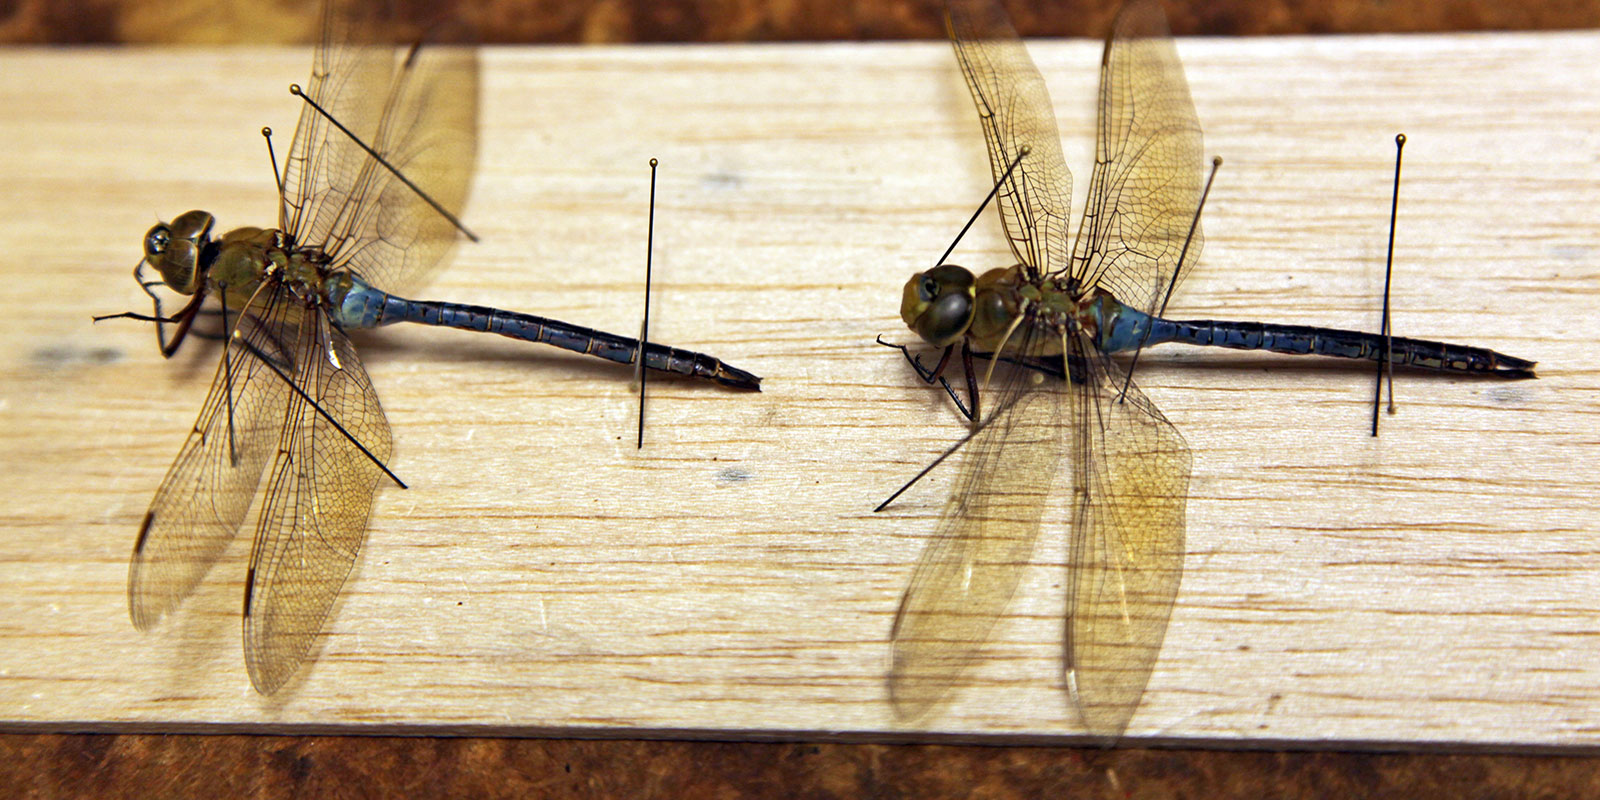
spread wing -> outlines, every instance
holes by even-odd
[[[351,344],[341,331],[326,325],[308,324],[297,329],[296,353],[311,354],[298,360],[289,376],[329,417],[325,417],[297,393],[289,398],[254,543],[248,576],[243,628],[247,669],[258,692],[270,695],[289,679],[305,658],[363,544],[376,484],[384,475],[374,461],[388,462],[391,452],[390,430],[376,395]]]
[[[308,104],[302,110],[284,170],[285,190],[280,224],[299,244],[322,247],[339,266],[348,267],[384,291],[403,293],[420,285],[441,264],[458,237],[456,225],[429,204],[423,193],[458,218],[466,199],[477,148],[478,68],[475,49],[463,46],[431,46],[397,51],[380,15],[352,0],[325,3],[322,33],[305,93],[350,131],[342,131]],[[418,188],[412,189],[371,157],[350,134],[371,147]]]
[[[1192,457],[1182,436],[1109,358],[1092,350],[1092,345],[1080,335],[1074,347],[1089,373],[1074,399],[1073,416],[1076,444],[1073,476],[1077,505],[1071,532],[1066,580],[1068,608],[1064,652],[1065,679],[1085,726],[1092,735],[1110,740],[1121,735],[1138,707],[1160,651],[1181,578],[1185,549],[1186,505]]]
[[[1002,386],[983,423],[965,443],[965,459],[933,538],[926,547],[901,602],[891,634],[890,696],[898,716],[910,720],[921,716],[941,702],[975,660],[1014,593],[1037,539],[1054,478],[1072,442],[1064,411],[1069,385],[1059,381],[1034,382],[1037,372],[1002,363],[997,367]],[[1015,352],[1027,352],[1037,328],[1019,331]]]
[[[960,67],[973,98],[988,147],[994,178],[1001,183],[996,201],[1013,253],[1033,278],[1058,272],[1068,265],[1067,242],[1072,180],[1061,152],[1060,137],[1045,83],[1000,7],[983,0],[960,0],[949,5],[946,24]]]
[[[1204,239],[1194,221],[1202,184],[1202,137],[1181,65],[1177,57],[1159,0],[1128,0],[1121,9],[1103,50],[1095,165],[1073,256],[1072,273],[1084,287],[1105,287],[1124,304],[1153,314],[1167,294],[1181,256],[1185,264],[1196,264]]]
[[[276,442],[289,388],[239,341],[230,339],[198,418],[148,508],[130,562],[128,585],[130,617],[137,628],[148,631],[191,593],[237,533],[257,491],[264,468]],[[277,359],[285,359],[282,324],[255,316],[271,300],[265,293],[237,319],[242,340]]]

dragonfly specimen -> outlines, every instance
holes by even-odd
[[[128,585],[130,616],[138,629],[150,629],[190,594],[235,535],[259,490],[263,496],[247,574],[243,610],[244,655],[252,683],[264,695],[281,688],[305,658],[362,546],[373,497],[391,454],[390,428],[347,331],[405,321],[497,333],[663,371],[703,378],[731,387],[758,391],[760,378],[712,357],[524,314],[400,297],[438,269],[455,242],[477,150],[478,72],[475,50],[460,45],[398,50],[384,40],[382,22],[351,1],[326,3],[310,81],[301,95],[304,103],[279,186],[278,228],[242,228],[214,237],[212,214],[193,210],[148,231],[136,277],[155,302],[155,313],[112,315],[156,322],[161,351],[169,357],[183,342],[208,298],[216,299],[227,334],[217,372],[198,418],[144,516],[131,557]],[[159,284],[191,298],[181,311],[165,317],[153,287]],[[159,280],[144,280],[146,264],[160,274]]]
[[[1139,703],[1161,647],[1182,574],[1191,455],[1183,437],[1131,379],[1130,368],[1111,356],[1166,342],[1370,359],[1443,371],[1530,378],[1534,363],[1484,349],[1349,331],[1259,323],[1163,320],[1158,315],[1185,265],[1201,251],[1202,137],[1189,92],[1158,0],[1127,0],[1103,49],[1095,163],[1084,214],[1072,250],[1066,237],[1071,185],[1045,84],[1001,9],[988,0],[957,1],[946,17],[957,60],[977,109],[996,181],[995,199],[1017,265],[978,275],[948,263],[913,276],[904,287],[901,317],[924,341],[944,351],[937,366],[929,369],[900,347],[925,382],[940,379],[958,346],[967,372],[972,427],[965,441],[966,457],[936,532],[920,559],[893,624],[889,690],[898,715],[914,719],[941,702],[973,661],[1017,588],[1055,495],[1070,488],[1072,505],[1061,514],[1069,528],[1063,679],[1085,728],[1096,737],[1115,738],[1125,730]],[[982,384],[990,399],[980,405],[973,356],[990,359]]]

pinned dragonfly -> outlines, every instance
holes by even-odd
[[[1440,371],[1531,378],[1534,363],[1480,348],[1330,329],[1256,323],[1166,321],[1158,316],[1186,264],[1194,264],[1204,243],[1197,216],[1202,200],[1202,136],[1159,0],[1127,0],[1102,53],[1095,167],[1075,246],[1067,249],[1071,183],[1045,84],[1001,9],[989,0],[957,0],[946,17],[957,60],[977,108],[997,183],[995,199],[1017,265],[979,275],[944,262],[906,282],[900,313],[910,328],[944,354],[931,370],[898,345],[925,382],[939,381],[958,347],[968,376],[970,431],[962,441],[968,453],[936,532],[920,559],[893,624],[889,688],[894,708],[904,718],[918,718],[944,699],[976,657],[1014,593],[1054,497],[1070,489],[1069,560],[1065,577],[1064,681],[1086,731],[1105,740],[1120,736],[1135,713],[1159,653],[1182,575],[1191,454],[1184,438],[1132,381],[1129,368],[1111,356],[1167,342],[1380,360]],[[983,381],[974,378],[973,357],[990,359]]]
[[[159,488],[139,528],[129,570],[129,608],[136,628],[150,629],[189,596],[238,531],[258,491],[264,495],[247,574],[243,611],[244,653],[253,686],[264,695],[280,689],[305,658],[362,546],[377,482],[390,473],[391,440],[388,422],[346,331],[407,321],[491,332],[754,391],[761,379],[712,357],[528,315],[481,307],[401,298],[443,264],[456,239],[477,149],[478,71],[475,50],[460,45],[396,50],[379,31],[381,22],[352,1],[326,4],[313,69],[303,107],[279,187],[281,203],[277,229],[241,228],[216,237],[212,214],[193,210],[148,231],[136,278],[155,301],[155,313],[112,315],[156,322],[163,355],[177,351],[209,296],[217,301],[228,333],[215,379],[192,431]],[[152,286],[160,284],[192,298],[177,315],[165,316]],[[142,277],[146,264],[161,275],[158,281]]]

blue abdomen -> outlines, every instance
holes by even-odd
[[[348,276],[349,287],[345,289],[342,281],[330,286],[327,292],[330,308],[330,317],[342,328],[371,328],[404,320],[407,301],[372,287],[352,274]]]

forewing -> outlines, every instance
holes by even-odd
[[[1083,391],[1075,398],[1074,415],[1079,446],[1074,473],[1079,492],[1069,560],[1065,663],[1067,683],[1089,733],[1110,739],[1120,736],[1137,709],[1160,651],[1181,578],[1185,544],[1185,512],[1191,465],[1190,451],[1181,435],[1108,357],[1096,355],[1085,340],[1077,346],[1091,372]]]
[[[429,198],[458,218],[465,204],[477,149],[478,73],[476,50],[462,45],[440,45],[397,51],[379,16],[349,0],[336,0],[326,5],[322,40],[317,48],[307,93],[414,185],[409,186],[309,105],[304,106],[285,168],[284,226],[300,244],[323,247],[337,266],[352,269],[381,290],[403,293],[421,284],[443,261],[459,235],[453,222],[428,202]]]
[[[380,28],[381,16],[373,7],[363,7],[352,0],[325,0],[321,6],[322,18],[310,79],[303,88],[304,95],[320,105],[351,131],[369,142],[374,135],[395,72],[394,48]],[[356,142],[303,100],[301,113],[284,167],[284,188],[280,224],[299,244],[321,244],[337,229],[349,227],[368,176],[369,158]]]
[[[1072,179],[1062,154],[1059,133],[1045,83],[1001,8],[988,0],[955,0],[947,11],[947,27],[959,64],[975,104],[988,147],[993,175],[998,183],[1025,147],[1027,153],[1001,184],[996,201],[1013,253],[1035,276],[1057,272],[1068,266],[1067,241]]]
[[[1073,274],[1085,287],[1102,286],[1126,304],[1151,314],[1168,291],[1181,254],[1186,265],[1197,263],[1203,241],[1198,224],[1184,254],[1200,196],[1202,172],[1202,134],[1159,0],[1130,0],[1123,5],[1103,52],[1095,165],[1073,257]]]
[[[937,705],[975,659],[1015,591],[1035,544],[1054,475],[1070,442],[1070,428],[1063,424],[1062,397],[1068,386],[1058,381],[1034,381],[1037,372],[1001,363],[996,372],[1007,380],[985,423],[967,443],[965,460],[934,538],[925,549],[902,601],[893,627],[889,690],[898,716],[913,720]]]
[[[345,430],[344,434],[298,395],[291,399],[255,540],[244,619],[245,660],[255,689],[269,695],[287,681],[307,654],[359,552],[381,469],[351,441],[362,444],[378,461],[387,462],[391,454],[390,431],[377,398],[351,344],[339,330],[309,324],[301,330],[301,345],[308,354],[294,376],[297,384]],[[330,347],[340,366],[334,367],[327,354]]]
[[[239,342],[230,339],[196,423],[150,504],[130,561],[128,587],[130,616],[137,629],[150,629],[190,594],[236,534],[258,488],[265,463],[274,449],[289,389]],[[265,294],[237,320],[241,336],[262,351],[282,356],[282,338],[288,330],[279,310],[270,308],[270,297]]]

